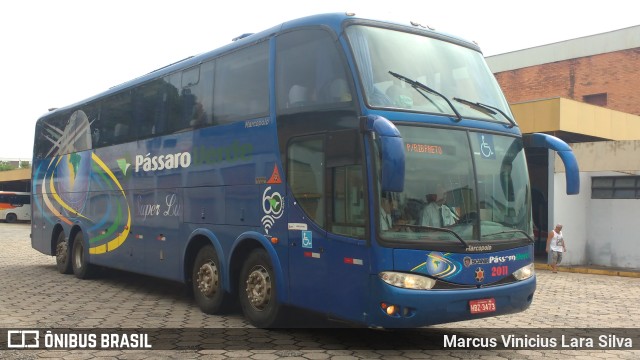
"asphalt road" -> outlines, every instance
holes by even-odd
[[[538,287],[532,306],[523,313],[404,331],[388,331],[347,328],[326,329],[322,328],[272,330],[255,329],[245,321],[239,310],[223,316],[203,315],[181,285],[142,276],[115,271],[104,271],[96,279],[80,280],[71,275],[61,275],[56,271],[54,258],[42,254],[31,248],[29,236],[30,224],[0,224],[0,358],[21,359],[57,358],[64,359],[193,359],[328,359],[340,360],[355,359],[547,359],[551,358],[606,359],[640,359],[639,329],[640,319],[640,278],[633,278],[561,272],[537,271]],[[100,344],[101,336],[125,328],[125,336],[114,339],[121,346],[124,340],[130,347],[136,340],[141,347],[149,341],[154,349],[128,350],[96,350],[7,349],[8,331],[26,329],[65,334],[58,337],[58,342],[71,341],[68,333],[76,333],[76,341],[90,341],[86,334],[97,334],[96,343]],[[459,349],[459,343],[469,339],[502,340],[501,334],[526,341],[524,347],[503,349],[490,343],[471,343],[467,348]],[[528,345],[561,338],[561,334],[568,334],[566,346],[550,350]],[[340,325],[316,319],[307,313],[300,313],[309,323],[322,327]],[[635,349],[621,350],[613,348],[627,345],[615,342],[630,338]],[[570,332],[571,327],[596,329],[586,335]],[[593,345],[572,343],[582,338],[596,339]],[[442,340],[445,336],[451,343],[442,350]],[[144,334],[148,338],[132,336],[133,331]],[[600,335],[605,336],[603,347],[598,340]],[[430,344],[435,342],[441,346],[435,349]],[[479,344],[489,349],[476,349]]]

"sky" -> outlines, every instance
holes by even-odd
[[[520,1],[496,0],[419,0],[397,0],[393,1],[363,0],[281,1],[145,0],[21,0],[0,2],[0,67],[3,71],[0,89],[0,159],[31,160],[35,121],[51,108],[69,105],[97,94],[109,88],[179,60],[223,46],[240,34],[260,31],[298,17],[329,12],[354,12],[358,16],[397,21],[416,21],[440,31],[477,42],[486,56],[499,54],[624,28],[640,24],[640,19],[628,0],[593,1],[555,0]]]

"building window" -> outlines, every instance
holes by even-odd
[[[583,96],[583,101],[586,103],[599,106],[603,106],[603,107],[607,106],[607,93],[598,93],[600,94],[595,94],[587,95]]]
[[[640,176],[614,176],[610,177],[596,177],[592,178],[592,199],[640,199]]]

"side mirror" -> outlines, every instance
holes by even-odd
[[[373,132],[379,140],[381,159],[381,191],[398,192],[402,192],[404,187],[405,165],[405,157],[404,142],[399,131],[392,122],[385,118],[380,116],[369,115],[366,119],[366,130]]]

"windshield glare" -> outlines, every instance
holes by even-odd
[[[522,141],[516,138],[483,133],[407,126],[398,126],[405,143],[406,167],[404,191],[381,193],[380,198],[380,224],[381,236],[385,239],[422,243],[433,241],[460,241],[450,230],[464,240],[496,241],[527,238],[525,234],[532,234],[530,194],[528,176]],[[474,176],[474,163],[477,175]]]
[[[423,84],[447,97],[452,102],[454,97],[497,107],[512,118],[509,107],[493,75],[487,66],[481,53],[465,47],[444,41],[424,36],[387,29],[356,25],[348,28],[347,32],[359,70],[368,105],[372,107],[379,107],[449,115],[453,115],[452,109],[443,98],[421,90],[417,90],[388,72],[391,71]],[[494,121],[509,122],[498,113],[486,111],[457,102],[455,106],[461,116]]]

